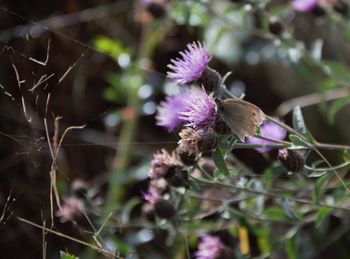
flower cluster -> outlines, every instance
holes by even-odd
[[[212,126],[216,118],[217,108],[213,97],[207,94],[203,88],[190,88],[183,91],[179,94],[175,96],[166,98],[166,101],[161,102],[156,117],[157,125],[162,126],[170,132],[182,125],[188,126],[197,129],[207,129]]]
[[[191,84],[196,83],[198,87],[189,86],[177,95],[169,97],[158,106],[156,118],[157,125],[164,127],[169,133],[182,127],[179,134],[180,138],[176,147],[171,153],[163,149],[153,155],[149,172],[150,184],[147,192],[143,193],[143,197],[147,202],[144,207],[148,219],[151,212],[159,217],[167,219],[173,218],[175,213],[178,209],[179,203],[173,202],[177,194],[182,192],[173,192],[174,188],[182,187],[189,190],[192,185],[191,180],[197,177],[212,177],[217,168],[212,159],[204,157],[217,148],[220,135],[224,135],[225,139],[228,133],[232,132],[239,136],[233,129],[249,126],[244,131],[244,136],[249,136],[245,142],[262,146],[256,149],[262,153],[271,150],[264,145],[274,144],[273,140],[279,141],[284,139],[287,133],[285,129],[270,121],[266,121],[260,128],[262,138],[254,137],[257,128],[261,124],[265,117],[262,111],[254,105],[244,101],[232,99],[225,102],[213,96],[222,98],[218,89],[222,90],[221,77],[216,71],[207,66],[211,59],[204,45],[198,42],[187,45],[187,50],[180,52],[181,58],[173,59],[168,66],[171,70],[168,74],[168,78],[179,84]],[[234,251],[230,248],[225,246],[218,236],[203,235],[198,245],[198,249],[194,254],[196,259],[234,258]],[[155,187],[155,181],[164,181],[167,187],[161,190]],[[283,159],[283,164],[294,165],[288,159]],[[234,112],[224,114],[225,110],[232,109]],[[246,116],[252,116],[244,120]],[[230,124],[229,128],[226,122]]]

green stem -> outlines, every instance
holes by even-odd
[[[292,201],[299,203],[304,204],[321,207],[324,207],[337,210],[342,210],[348,212],[350,212],[350,208],[339,207],[327,204],[320,202],[315,203],[309,200],[297,198],[289,197],[283,197],[279,194],[272,193],[263,191],[253,190],[248,188],[230,185],[219,182],[215,182],[211,181],[201,178],[193,178],[198,182],[206,185],[219,187],[233,189],[240,191],[251,193],[257,195],[261,195],[272,198],[278,200],[285,198],[287,198]]]
[[[313,168],[306,165],[305,166],[306,169],[311,171],[318,172],[324,172],[330,170],[337,170],[347,166],[350,165],[350,161],[346,161],[348,162],[345,162],[341,164],[334,166],[331,168],[325,167],[327,168]]]

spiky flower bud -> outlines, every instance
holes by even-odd
[[[159,199],[154,205],[154,208],[157,215],[158,216],[161,218],[169,219],[173,217],[175,214],[175,209],[173,203],[172,203],[168,200],[163,199]]]
[[[207,93],[209,93],[217,90],[221,82],[222,78],[220,74],[215,70],[209,67],[207,67],[202,74],[198,79],[197,82],[199,85],[203,85]]]
[[[217,138],[217,134],[212,130],[211,129],[205,130],[195,130],[191,128],[184,128],[178,135],[182,138],[181,139],[178,144],[181,148],[179,149],[185,150],[190,154],[194,154],[198,156],[200,153],[204,153],[208,152],[216,148],[218,142]]]
[[[304,158],[301,153],[295,150],[281,149],[278,152],[278,158],[281,163],[288,171],[293,172],[299,172],[303,169],[304,165]]]
[[[184,165],[191,166],[197,163],[198,159],[198,157],[196,153],[190,153],[190,152],[186,147],[182,146],[178,146],[175,151],[177,159],[183,163]]]
[[[268,27],[269,25],[269,31],[273,34],[277,35],[278,36],[282,34],[284,30],[284,25],[278,17],[274,16],[273,16],[269,18],[269,22]]]
[[[188,172],[185,170],[184,170],[179,166],[174,166],[168,173],[165,177],[165,178],[167,182],[170,186],[179,187],[183,187],[188,188],[189,186]]]

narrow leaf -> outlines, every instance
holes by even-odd
[[[213,154],[213,159],[215,164],[218,168],[222,174],[223,174],[227,177],[230,177],[229,171],[224,160],[222,151],[218,148],[217,148]]]
[[[319,227],[324,220],[330,213],[332,210],[332,209],[324,207],[323,207],[317,212],[316,217],[316,227]]]
[[[326,174],[322,176],[316,181],[314,189],[312,193],[312,199],[316,202],[318,202],[322,195],[323,195],[324,191],[325,188],[329,180],[332,175],[330,174]]]

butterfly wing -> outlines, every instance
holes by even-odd
[[[261,109],[251,103],[238,99],[227,99],[220,102],[219,108],[219,113],[222,118],[232,131],[232,132],[236,134],[241,141],[244,141],[244,137],[255,135],[257,126],[259,126],[264,122],[265,116]]]

